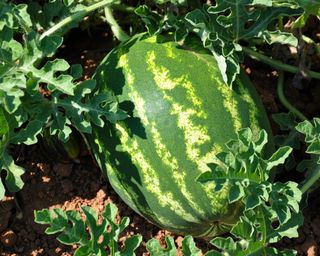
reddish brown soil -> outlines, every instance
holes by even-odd
[[[37,145],[31,147],[21,147],[15,150],[17,163],[25,167],[26,171],[23,177],[25,184],[23,190],[14,196],[10,195],[0,202],[0,231],[1,237],[0,250],[1,256],[8,256],[19,255],[23,256],[44,255],[72,255],[75,247],[62,245],[52,236],[44,235],[45,226],[34,223],[34,210],[59,207],[65,210],[80,210],[81,206],[89,205],[99,213],[104,209],[105,205],[111,202],[115,203],[119,209],[120,216],[129,216],[132,222],[120,240],[135,233],[143,234],[143,242],[136,255],[148,255],[145,248],[145,242],[154,236],[163,243],[166,235],[173,235],[177,245],[181,247],[181,237],[160,229],[149,223],[126,206],[115,193],[104,176],[95,165],[91,157],[85,150],[76,162],[60,162],[53,156],[50,162],[44,157]],[[59,54],[73,63],[82,63],[85,68],[86,78],[91,75],[99,61],[112,45],[107,35],[89,37],[87,33],[72,32],[67,40],[73,48],[66,45]],[[295,239],[283,239],[277,246],[281,248],[295,248],[300,256],[305,255],[309,256],[320,255],[319,249],[320,235],[320,203],[318,199],[319,191],[313,194],[308,208],[304,209],[305,223],[299,230],[299,237]],[[268,67],[260,63],[248,59],[246,62],[247,70],[258,90],[269,114],[285,111],[279,102],[276,95],[276,73]],[[286,80],[286,92],[289,100],[294,103],[298,108],[309,116],[319,113],[320,87],[319,83],[306,81],[307,85],[302,91],[292,86],[293,76],[288,76]],[[208,242],[198,239],[196,244],[206,252],[210,246]],[[287,176],[295,176],[296,174],[287,173]],[[274,130],[278,128],[273,123]]]

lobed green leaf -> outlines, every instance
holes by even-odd
[[[312,122],[311,122],[307,120],[300,123],[296,126],[296,130],[305,135],[305,140],[308,145],[306,152],[312,154],[320,154],[320,118],[314,118]]]
[[[13,159],[9,154],[6,149],[3,145],[0,145],[0,154],[1,152],[0,159],[0,174],[4,171],[6,172],[5,179],[5,184],[7,188],[10,192],[17,192],[22,189],[24,183],[21,176],[22,176],[24,172],[23,168],[15,164],[14,160]],[[4,196],[4,185],[0,179],[0,199],[1,201]]]
[[[271,170],[274,167],[280,165],[278,164],[283,164],[289,155],[292,151],[292,148],[288,146],[286,146],[279,148],[268,160],[267,166],[267,170]]]
[[[141,236],[137,235],[127,238],[121,251],[118,246],[118,242],[120,234],[129,225],[129,219],[124,217],[118,225],[115,220],[118,209],[114,204],[108,204],[105,209],[102,215],[102,220],[100,224],[98,220],[98,215],[91,207],[85,206],[81,208],[86,218],[82,220],[80,213],[75,211],[69,211],[63,212],[60,208],[51,210],[46,209],[39,211],[35,211],[35,222],[42,224],[46,224],[51,225],[45,230],[46,234],[51,234],[60,233],[57,238],[61,243],[69,245],[75,244],[79,244],[79,248],[75,251],[74,255],[96,255],[107,256],[108,249],[114,256],[135,256],[134,252],[138,247],[142,240]],[[85,231],[88,230],[89,234]]]

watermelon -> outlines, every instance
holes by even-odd
[[[141,34],[111,51],[100,64],[94,76],[97,81],[97,93],[104,92],[113,93],[121,108],[128,112],[129,118],[115,124],[108,123],[102,128],[93,126],[93,133],[87,139],[99,165],[108,177],[112,186],[125,203],[148,220],[162,228],[181,234],[190,234],[197,237],[211,237],[229,230],[237,221],[242,209],[241,203],[228,204],[229,187],[225,186],[220,193],[214,192],[214,183],[200,184],[196,180],[201,173],[209,170],[207,164],[215,161],[215,155],[225,148],[225,143],[236,137],[236,130],[250,126],[256,136],[262,127],[270,133],[267,116],[258,96],[247,77],[242,73],[233,89],[224,83],[219,71],[215,58],[205,50],[201,50],[198,43],[178,44],[160,36],[147,37]],[[270,143],[268,147],[270,151],[273,147]]]

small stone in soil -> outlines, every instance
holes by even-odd
[[[6,247],[11,247],[15,244],[16,240],[16,234],[11,230],[9,229],[5,231],[1,234],[1,243]]]
[[[182,236],[178,236],[176,240],[176,245],[177,243],[178,247],[182,247],[183,236],[182,238]]]
[[[97,198],[102,200],[106,198],[107,195],[106,194],[104,190],[102,189],[98,190],[98,191],[96,195]]]
[[[50,177],[46,176],[42,176],[42,181],[45,183],[49,183],[51,179]]]
[[[309,256],[308,252],[310,251],[311,253],[313,249],[309,249],[312,248],[316,248],[317,244],[316,246],[315,241],[311,240],[313,239],[309,239],[305,241],[306,242],[302,244],[301,247],[302,251]]]
[[[314,256],[318,255],[317,252],[318,254],[317,246],[316,245],[312,245],[312,247],[311,245],[307,251],[307,256]]]
[[[55,250],[55,254],[56,252],[57,254],[62,252],[62,249],[59,247],[58,246]]]

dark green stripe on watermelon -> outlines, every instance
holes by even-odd
[[[122,108],[130,113],[130,118],[116,125],[108,124],[103,128],[93,127],[93,135],[88,136],[89,143],[102,170],[107,173],[111,184],[123,200],[136,211],[157,225],[175,232],[197,236],[211,236],[226,230],[237,221],[240,205],[229,205],[227,201],[228,195],[228,186],[218,193],[213,192],[214,184],[202,185],[195,181],[199,174],[209,169],[206,164],[215,160],[215,154],[224,148],[224,143],[234,138],[238,129],[250,126],[256,132],[261,128],[270,131],[266,115],[259,99],[250,83],[241,86],[238,92],[232,90],[223,82],[214,57],[208,53],[189,50],[190,46],[183,46],[164,40],[160,43],[157,37],[145,38],[136,37],[113,51],[103,60],[95,75],[99,91],[113,91]]]

